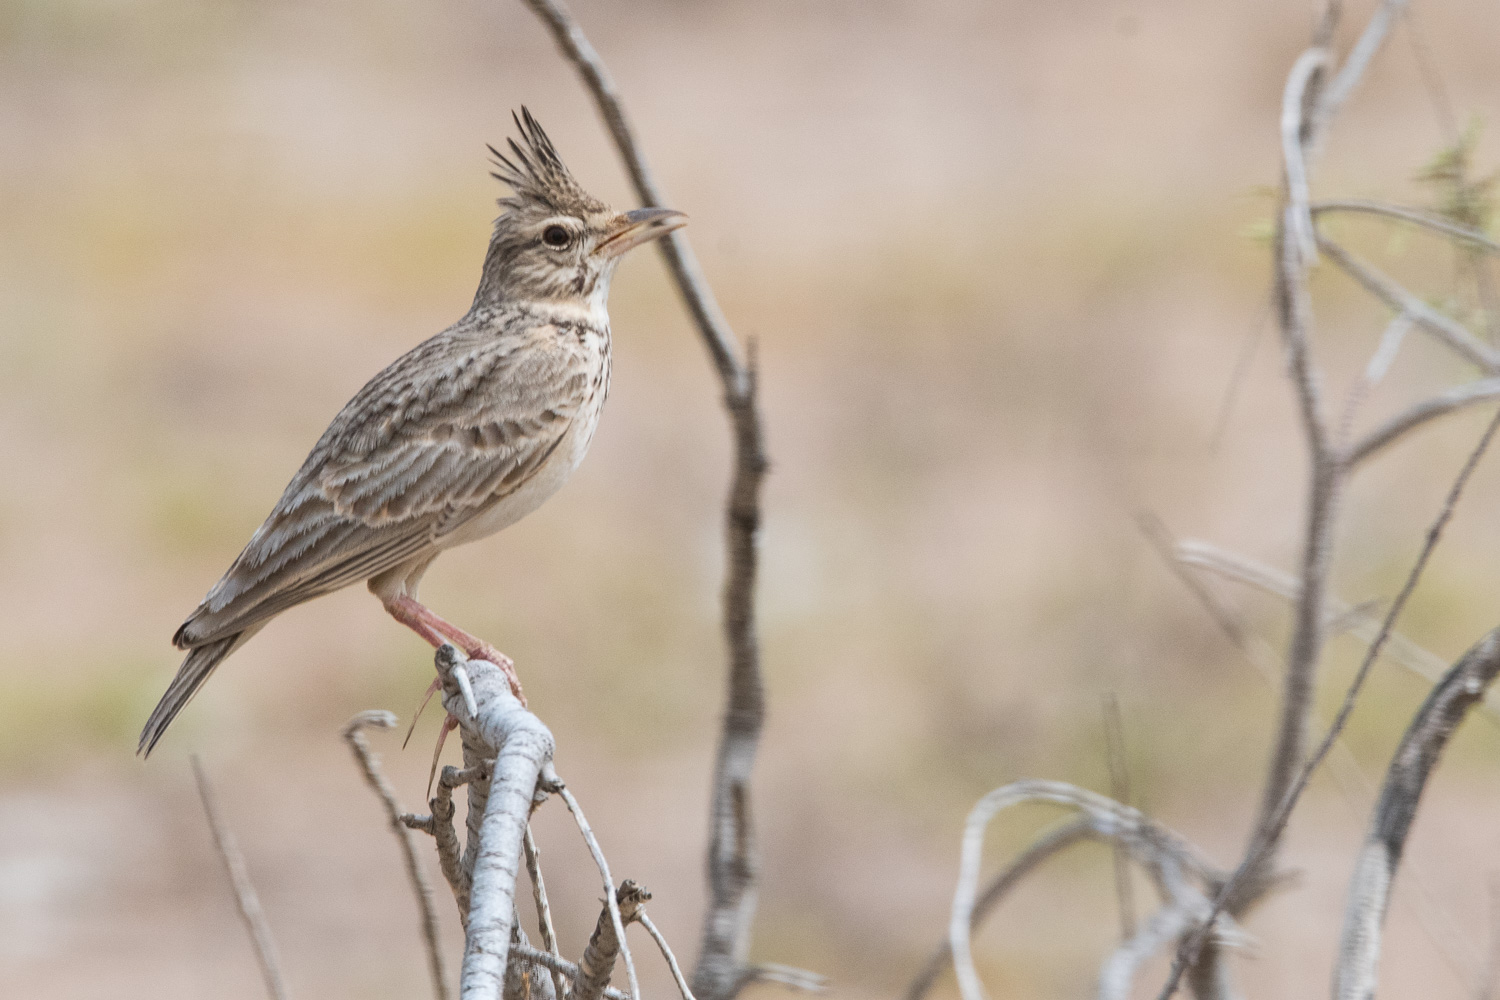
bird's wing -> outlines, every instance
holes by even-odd
[[[334,420],[272,511],[227,572],[179,630],[174,641],[183,649],[214,641],[304,601],[376,575],[417,556],[442,537],[525,484],[557,447],[589,393],[591,376],[572,335],[551,325],[538,324],[485,337],[441,334],[399,359],[364,387]]]

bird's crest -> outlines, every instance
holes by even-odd
[[[584,215],[604,210],[607,206],[583,190],[573,177],[543,129],[524,105],[520,115],[513,115],[522,142],[510,139],[508,144],[511,155],[507,157],[492,146],[487,147],[494,157],[492,176],[510,186],[514,192],[512,196],[499,199],[499,204],[508,211],[521,210],[531,203],[540,202],[553,211]]]

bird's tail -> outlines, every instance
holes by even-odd
[[[201,645],[190,650],[170,685],[151,714],[142,731],[137,751],[139,755],[148,756],[171,723],[221,661],[249,635],[247,630]]]

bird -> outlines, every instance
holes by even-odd
[[[281,611],[363,580],[391,616],[437,648],[450,642],[470,656],[501,665],[518,697],[521,689],[512,662],[487,642],[446,621],[418,600],[418,584],[436,557],[445,550],[489,536],[536,509],[560,488],[583,459],[595,433],[611,380],[611,337],[606,305],[610,283],[622,255],[686,225],[684,213],[656,206],[618,212],[582,189],[531,112],[522,106],[506,155],[491,146],[493,177],[510,187],[493,227],[477,291],[468,312],[454,324],[410,350],[372,378],[335,416],[260,527],[172,638],[187,655],[142,730],[137,753],[145,757],[216,668]]]

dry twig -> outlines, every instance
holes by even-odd
[[[1039,837],[1007,866],[995,875],[979,894],[973,906],[970,921],[971,934],[978,928],[1009,891],[1049,858],[1078,842],[1097,837],[1095,826],[1088,818],[1082,818],[1059,824]],[[914,977],[904,995],[904,1000],[922,1000],[952,957],[951,942],[945,937]]]
[[[440,1000],[447,1000],[448,991],[431,888],[422,869],[409,827],[403,820],[403,812],[395,799],[395,792],[380,770],[379,762],[362,731],[366,725],[389,729],[397,725],[396,715],[385,711],[367,711],[357,715],[345,726],[343,733],[368,783],[381,800],[391,827],[401,846],[406,869],[418,903],[434,994]]]
[[[757,376],[753,349],[742,362],[732,334],[684,234],[679,230],[658,242],[663,257],[719,373],[733,436],[735,457],[726,511],[727,561],[723,599],[725,636],[730,654],[727,703],[715,762],[708,848],[709,902],[693,984],[698,1000],[730,1000],[742,985],[756,902],[755,881],[757,870],[749,804],[749,784],[765,714],[755,617],[755,586],[757,571],[757,534],[761,519],[759,493],[767,465],[757,398]],[[623,159],[642,204],[659,207],[666,205],[628,122],[613,78],[571,14],[558,0],[525,0],[582,78]]]
[[[458,721],[466,765],[473,770],[483,761],[492,761],[487,777],[470,780],[469,839],[462,861],[470,888],[470,904],[466,921],[466,944],[460,990],[463,1000],[488,1000],[499,997],[504,989],[515,914],[515,883],[521,863],[523,841],[541,771],[549,764],[555,742],[546,727],[517,701],[499,667],[481,660],[465,661],[453,646],[442,646],[435,656],[446,708]],[[465,665],[472,696],[479,709],[478,716],[469,714],[467,694],[454,678],[454,666]]]
[[[1455,664],[1441,683],[1434,688],[1414,718],[1393,757],[1371,825],[1351,882],[1333,987],[1336,1000],[1364,1000],[1374,996],[1377,983],[1382,924],[1389,902],[1391,888],[1426,781],[1454,732],[1500,672],[1500,628],[1489,633]]]
[[[199,759],[195,753],[190,759],[198,790],[221,858],[234,890],[240,914],[249,932],[263,975],[268,993],[275,1000],[286,1000],[288,995],[270,928],[249,875],[245,860],[219,808],[211,784]]]
[[[618,946],[619,952],[625,964],[630,988],[630,996],[639,999],[640,993],[635,967],[625,932],[626,919],[621,907],[607,861],[576,798],[549,765],[544,773],[547,789],[562,797],[588,847],[603,880],[605,895],[605,905]]]

